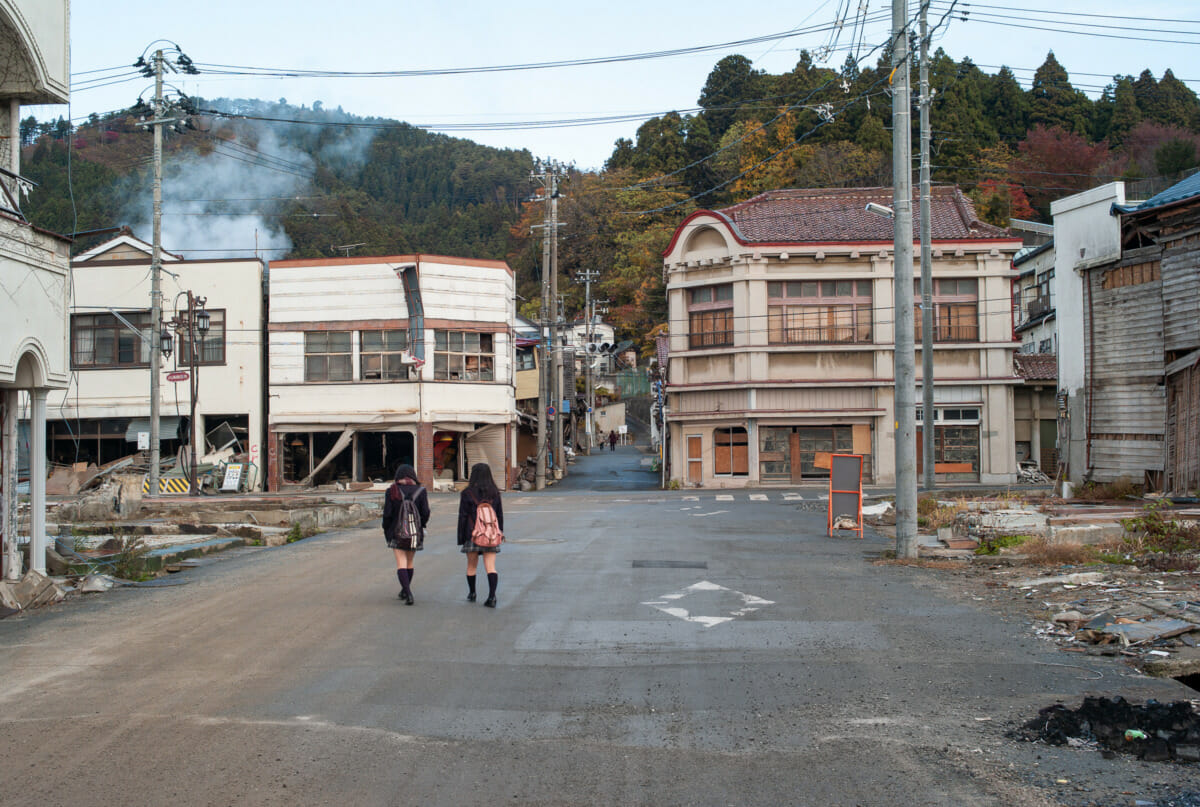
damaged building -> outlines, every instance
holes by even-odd
[[[516,450],[514,274],[503,261],[420,255],[397,256],[276,261],[270,264],[269,321],[269,396],[268,479],[271,490],[327,484],[362,485],[390,482],[399,464],[413,464],[425,486],[444,489],[464,481],[473,463],[487,462],[498,484],[509,483]]]
[[[230,448],[248,461],[247,478],[251,488],[261,487],[262,445],[264,426],[262,329],[264,297],[262,260],[256,259],[189,260],[163,251],[163,333],[168,335],[172,349],[161,361],[159,392],[159,449],[165,461],[178,456],[191,438],[192,359],[195,366],[195,428],[201,464],[208,453]],[[46,438],[51,461],[58,465],[93,464],[101,467],[146,449],[150,429],[151,271],[153,247],[125,230],[73,259],[73,291],[70,315],[70,367],[73,372],[71,387],[51,393]],[[204,301],[209,323],[205,332],[180,326],[189,316],[187,292]],[[173,474],[182,475],[187,463],[181,460]]]

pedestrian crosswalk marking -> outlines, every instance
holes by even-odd
[[[714,497],[716,501],[733,501],[734,497],[731,495],[718,495]]]
[[[749,499],[752,501],[764,501],[768,500],[768,496],[764,494],[750,494]]]

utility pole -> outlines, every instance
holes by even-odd
[[[923,487],[927,493],[935,490],[935,462],[934,453],[936,434],[934,402],[933,308],[932,299],[931,238],[930,123],[931,98],[929,85],[928,54],[929,41],[927,23],[929,0],[920,0],[920,66],[919,70],[920,94],[920,240],[922,335],[922,391],[923,395],[922,418],[922,445]]]
[[[599,273],[591,269],[576,274],[576,282],[583,282],[585,286],[585,306],[584,310],[585,324],[584,350],[585,390],[585,405],[584,420],[585,430],[584,451],[590,455],[592,430],[591,424],[593,403],[592,398],[592,384],[591,365],[592,357],[587,350],[587,346],[594,343],[592,330],[594,318],[590,291],[592,282],[599,277]]]
[[[907,0],[893,0],[892,17],[894,38],[892,83],[893,105],[894,241],[894,375],[896,519],[896,553],[899,558],[914,558],[917,554],[916,525],[915,422],[915,371],[913,293],[913,262],[910,65],[909,61]]]
[[[543,173],[531,173],[531,179],[539,182],[547,193],[534,201],[548,201],[544,225],[534,225],[534,229],[543,229],[542,301],[540,322],[542,346],[540,354],[537,459],[535,471],[535,489],[541,490],[545,488],[548,463],[548,452],[553,447],[556,462],[561,463],[562,449],[561,414],[557,411],[561,404],[561,355],[558,336],[559,330],[557,307],[557,221],[558,173],[552,165],[547,164],[541,167]],[[548,423],[548,409],[551,405],[555,408],[555,422],[552,428]],[[548,431],[551,427],[554,431],[552,444]]]
[[[160,48],[154,53],[155,95],[152,124],[154,169],[153,193],[151,321],[150,350],[151,375],[150,396],[150,443],[149,496],[153,498],[159,496],[160,452],[160,392],[159,387],[162,308],[161,277],[162,155],[162,128],[165,123],[165,108],[163,96],[163,82],[164,60],[163,52]]]
[[[553,460],[561,475],[565,475],[566,467],[563,449],[563,432],[564,398],[562,386],[563,372],[561,329],[561,321],[558,291],[557,231],[558,226],[557,211],[559,193],[557,183],[557,174],[551,169],[549,176],[549,201],[550,215],[548,236],[550,243],[550,298],[552,306],[552,350],[551,369],[552,373],[551,396],[556,413],[553,425]]]

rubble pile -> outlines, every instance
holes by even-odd
[[[1010,734],[1018,739],[1043,742],[1052,745],[1067,745],[1099,748],[1103,751],[1130,754],[1147,761],[1200,762],[1200,715],[1193,702],[1181,701],[1166,704],[1151,700],[1139,707],[1119,697],[1085,697],[1081,706],[1073,711],[1060,703],[1040,710],[1038,716]]]
[[[1142,577],[1134,567],[1129,567],[1128,576],[1119,576],[1104,572],[1076,573],[1009,582],[1009,587],[1019,589],[1026,599],[1039,603],[1044,609],[1042,623],[1034,629],[1038,635],[1056,642],[1065,649],[1097,655],[1122,655],[1150,663],[1175,658],[1200,663],[1200,576],[1192,572],[1166,572]]]

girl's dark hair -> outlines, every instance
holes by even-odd
[[[397,469],[395,476],[395,481],[398,482],[405,478],[409,478],[415,481],[417,480],[417,473],[411,464],[401,464]]]
[[[476,463],[471,469],[467,488],[477,501],[496,498],[499,494],[499,490],[494,480],[490,467],[485,463]]]

